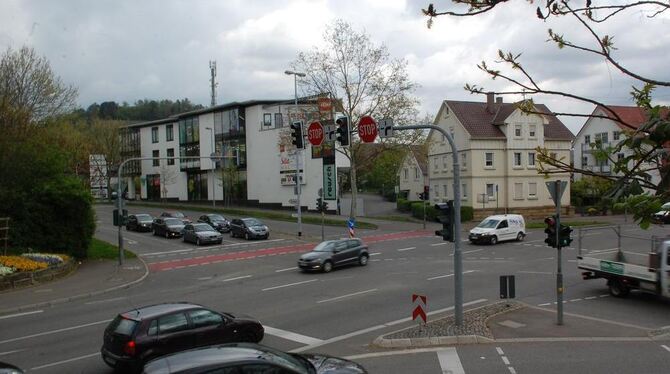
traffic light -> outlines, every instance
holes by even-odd
[[[113,225],[116,226],[123,226],[127,223],[127,219],[128,211],[125,209],[122,210],[121,214],[119,214],[119,210],[114,208],[113,213]]]
[[[443,230],[436,230],[435,233],[438,236],[442,236],[443,240],[447,241],[454,242],[454,209],[453,202],[454,201],[450,200],[445,203],[441,203],[437,204],[436,203],[434,207],[437,213],[437,217],[439,221],[443,224]]]
[[[327,211],[328,207],[328,203],[325,201],[320,197],[318,198],[317,199],[317,211],[323,213]]]
[[[341,117],[336,120],[337,129],[336,130],[336,138],[337,142],[339,142],[341,146],[350,146],[350,135],[348,117]]]
[[[424,186],[424,187],[423,198],[424,196],[423,200],[429,200],[429,186]]]
[[[559,231],[559,241],[560,247],[569,247],[571,242],[574,240],[571,237],[572,228],[570,226],[562,225],[561,223]]]
[[[302,121],[296,121],[291,124],[291,131],[292,143],[295,147],[299,149],[303,149],[304,147],[303,136],[303,126]]]
[[[556,223],[557,219],[556,214],[550,217],[546,217],[544,221],[546,225],[544,232],[547,234],[547,238],[545,239],[545,243],[549,245],[550,247],[557,248],[556,237]]]

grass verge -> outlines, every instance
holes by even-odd
[[[413,220],[410,216],[396,215],[390,215],[382,216],[384,215],[380,216],[373,216],[368,218],[370,218],[388,221],[401,222],[409,222],[414,223],[418,221],[414,218]]]
[[[88,251],[88,259],[118,259],[119,252],[118,246],[113,245],[95,238],[92,238],[91,244]],[[124,258],[135,258],[136,256],[134,253],[124,249]]]

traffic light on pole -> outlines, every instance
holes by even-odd
[[[546,217],[544,221],[546,225],[544,232],[547,234],[547,238],[545,239],[545,243],[551,247],[557,248],[556,237],[557,229],[556,224],[558,218],[554,215],[550,217]]]
[[[443,203],[435,204],[434,207],[437,213],[437,217],[439,221],[443,224],[443,230],[436,230],[435,233],[438,236],[442,236],[443,240],[447,241],[454,242],[454,213],[455,213],[452,199],[446,202],[448,203]]]
[[[336,130],[336,138],[337,142],[339,142],[341,146],[350,146],[350,139],[349,122],[347,117],[341,117],[336,120],[337,129]]]
[[[571,237],[572,228],[570,226],[562,225],[561,223],[559,231],[559,241],[560,247],[569,247],[571,242],[574,240]]]
[[[291,130],[292,144],[298,149],[303,149],[304,147],[303,136],[303,129],[302,122],[300,121],[296,121],[291,124]]]
[[[328,207],[328,203],[325,201],[320,197],[318,198],[317,199],[317,211],[321,213],[323,213],[327,211]]]

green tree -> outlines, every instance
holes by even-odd
[[[392,59],[385,45],[375,45],[367,34],[354,30],[350,24],[342,20],[336,20],[325,30],[323,47],[300,53],[292,65],[295,70],[304,72],[307,76],[298,83],[306,95],[330,94],[341,102],[341,108],[337,109],[349,118],[353,138],[351,146],[340,151],[351,161],[350,178],[352,197],[350,216],[355,218],[357,186],[357,171],[367,163],[373,163],[377,155],[369,155],[364,159],[356,157],[361,145],[356,135],[359,121],[362,116],[371,115],[376,118],[392,118],[396,124],[416,123],[418,101],[413,94],[418,85],[409,79],[406,59]]]
[[[477,67],[492,78],[506,82],[511,89],[496,93],[500,95],[523,95],[531,97],[519,103],[519,108],[528,113],[544,114],[536,112],[532,97],[536,95],[550,95],[602,107],[608,114],[600,115],[573,113],[554,113],[554,115],[609,119],[627,128],[624,139],[614,146],[605,148],[594,144],[595,156],[601,160],[608,159],[615,172],[611,175],[601,175],[588,170],[576,167],[568,160],[554,159],[546,148],[537,148],[540,171],[546,175],[568,172],[600,177],[611,180],[615,185],[608,195],[613,198],[629,196],[625,204],[643,228],[649,227],[651,214],[660,208],[661,204],[670,198],[670,122],[668,118],[668,107],[653,103],[652,94],[655,87],[670,87],[670,81],[637,73],[634,66],[628,66],[618,59],[614,52],[622,47],[614,44],[614,35],[604,34],[610,20],[634,11],[644,12],[649,15],[638,19],[643,26],[645,22],[662,22],[664,18],[658,16],[670,9],[670,3],[655,1],[614,1],[594,3],[590,1],[576,3],[568,0],[546,0],[543,5],[535,7],[533,15],[543,21],[552,18],[560,19],[566,17],[576,20],[581,29],[572,32],[582,31],[591,41],[576,42],[556,30],[548,29],[548,40],[563,50],[586,54],[605,61],[616,71],[636,82],[631,93],[632,99],[646,116],[646,121],[638,127],[632,125],[618,115],[606,103],[571,92],[554,89],[549,81],[538,79],[523,65],[521,53],[498,51],[498,64],[502,64],[505,71],[497,69],[483,61]],[[470,17],[490,12],[510,2],[509,0],[452,0],[456,8],[465,7],[461,10],[439,10],[432,4],[422,11],[428,18],[428,28],[439,16]],[[465,90],[475,94],[484,94],[487,89],[466,83]],[[632,152],[621,159],[614,159],[623,148]],[[661,182],[655,184],[650,182],[650,175],[658,173]],[[639,194],[642,188],[650,189],[654,194]]]

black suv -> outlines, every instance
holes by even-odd
[[[217,214],[206,214],[199,217],[198,222],[206,223],[208,224],[218,231],[222,233],[226,233],[230,231],[230,222],[226,218],[221,215]]]
[[[233,219],[230,224],[230,231],[231,237],[242,237],[248,240],[248,239],[257,238],[268,239],[270,231],[268,227],[264,223],[259,220],[255,218],[242,218],[240,219]]]
[[[369,257],[368,246],[363,243],[361,239],[355,238],[350,239],[330,240],[319,243],[311,252],[303,254],[298,261],[299,268],[304,271],[319,270],[326,272],[330,272],[334,267],[351,264],[367,265]]]
[[[159,217],[154,220],[152,224],[152,228],[154,235],[165,236],[165,238],[176,237],[180,237],[183,235],[183,231],[185,224],[180,219],[174,218],[165,218]]]
[[[126,229],[129,231],[133,230],[136,231],[152,231],[152,223],[154,218],[148,214],[133,214],[128,216],[128,220],[126,224]]]
[[[200,305],[188,303],[170,303],[147,306],[122,313],[116,316],[105,329],[101,351],[102,358],[106,364],[113,368],[121,370],[139,371],[146,362],[160,356],[197,347],[230,342],[260,342],[264,335],[264,329],[259,321],[248,318],[236,317],[230,314],[212,311]]]

